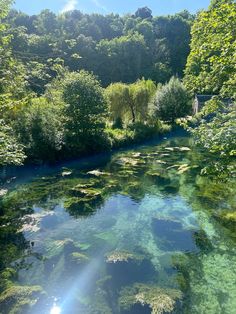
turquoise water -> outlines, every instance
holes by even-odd
[[[220,182],[215,178],[201,177],[200,172],[207,160],[202,152],[192,146],[192,140],[186,137],[176,137],[154,143],[115,153],[111,156],[100,157],[66,164],[66,166],[35,171],[33,175],[28,174],[9,181],[2,187],[0,208],[0,313],[40,313],[59,314],[80,313],[84,314],[97,313],[165,313],[234,314],[236,307],[236,235],[235,212],[236,208],[235,181]]]

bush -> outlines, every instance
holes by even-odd
[[[19,136],[20,141],[25,147],[25,151],[28,158],[32,160],[49,161],[53,161],[58,159],[58,152],[61,150],[63,142],[63,130],[61,113],[61,109],[48,102],[44,97],[32,99],[31,103],[25,106],[19,111],[16,113],[16,117],[13,125],[16,132]]]
[[[191,112],[191,100],[190,96],[188,92],[184,86],[178,78],[172,77],[168,83],[160,88],[157,92],[155,97],[153,103],[151,110],[151,114],[153,114],[157,117],[165,121],[174,122],[175,119],[183,117],[187,115]]]
[[[130,144],[139,143],[156,136],[170,131],[171,127],[169,125],[165,124],[164,124],[160,121],[156,121],[156,123],[152,124],[145,124],[138,122],[134,124],[132,124],[125,129],[107,129],[106,131],[110,139],[112,144],[112,148],[118,148],[130,145]]]

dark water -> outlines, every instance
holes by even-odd
[[[206,160],[201,152],[192,147],[191,138],[177,137],[163,141],[157,145],[149,145],[122,152],[115,153],[112,157],[93,159],[81,166],[81,162],[68,164],[66,168],[56,168],[52,170],[41,170],[32,176],[28,175],[8,182],[2,187],[0,209],[0,313],[90,314],[127,313],[167,313],[232,314],[236,313],[236,214],[235,181],[220,182],[215,179],[201,176],[200,171]]]

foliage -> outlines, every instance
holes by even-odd
[[[202,11],[198,16],[193,26],[192,31],[191,52],[188,58],[185,74],[185,84],[190,91],[195,93],[216,94],[220,93],[225,96],[232,97],[236,95],[236,57],[235,53],[236,45],[236,37],[235,33],[236,25],[236,1],[227,0],[223,1],[214,1],[208,11]]]
[[[152,11],[147,7],[142,7],[144,8],[139,8],[135,13],[135,17],[143,19],[150,18],[152,18]]]
[[[159,121],[155,121],[157,122],[153,124],[144,124],[140,122],[131,125],[124,129],[114,129],[107,128],[106,131],[111,141],[112,147],[114,148],[118,148],[130,145],[130,144],[139,143],[143,141],[154,137],[159,136],[170,131],[172,127]]]
[[[190,30],[193,16],[186,11],[173,16],[163,17],[153,17],[150,9],[145,7],[137,10],[136,14],[120,16],[116,14],[109,14],[105,16],[98,14],[85,14],[77,10],[56,15],[48,10],[43,10],[40,14],[31,16],[12,9],[7,18],[12,38],[11,45],[14,55],[24,64],[31,88],[38,93],[43,93],[46,84],[54,78],[55,74],[51,69],[51,60],[61,58],[70,71],[78,71],[82,69],[93,72],[100,77],[102,84],[106,86],[113,82],[120,82],[131,83],[143,77],[164,83],[171,75],[176,74],[182,76],[187,56],[189,52]],[[31,75],[32,64],[37,66]]]
[[[203,169],[203,173],[208,174],[219,174],[220,176],[229,175],[234,173],[234,165],[233,160],[236,155],[236,108],[235,104],[229,105],[227,108],[217,97],[208,102],[201,112],[198,118],[198,125],[188,128],[195,138],[197,144],[205,148],[210,154],[213,162],[209,162],[207,166]]]
[[[14,135],[13,131],[10,127],[5,124],[3,120],[0,120],[0,167],[3,166],[10,164],[19,165],[21,165],[26,157],[23,150],[23,146],[19,144],[17,140]]]
[[[54,161],[58,158],[58,152],[61,150],[63,142],[63,128],[61,116],[62,111],[60,107],[56,106],[52,103],[49,103],[44,97],[31,99],[30,103],[23,106],[15,113],[14,126],[15,133],[17,133],[21,143],[23,143],[25,147],[25,151],[27,155],[31,160]]]
[[[184,86],[178,78],[172,77],[170,81],[165,85],[160,88],[157,92],[155,97],[153,103],[151,110],[157,117],[166,121],[173,121],[178,118],[183,117],[190,113],[191,109],[191,99],[189,94]]]
[[[101,87],[95,76],[84,71],[77,73],[72,73],[67,76],[64,81],[63,98],[65,102],[64,112],[65,120],[65,142],[71,154],[76,156],[78,154],[92,152],[107,148],[109,145],[105,132],[105,120],[107,113],[107,102]]]
[[[137,121],[145,122],[148,117],[148,105],[156,90],[156,87],[154,82],[150,80],[144,80],[144,79],[132,84],[116,83],[111,84],[106,90],[106,94],[109,100],[111,117],[112,121],[115,122],[119,119],[127,124],[131,120],[133,123]]]

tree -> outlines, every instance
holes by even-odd
[[[107,102],[103,90],[95,76],[85,71],[81,71],[77,74],[76,72],[68,74],[63,83],[63,97],[65,104],[64,112],[65,120],[65,138],[66,144],[71,154],[75,156],[79,153],[86,153],[100,150],[108,145],[104,130],[105,128],[105,120],[107,113]]]
[[[157,117],[163,120],[173,122],[177,118],[183,117],[189,114],[191,110],[191,99],[188,92],[184,86],[178,78],[172,77],[168,84],[164,85],[158,90],[154,99],[153,106],[151,110]]]
[[[136,32],[135,33],[124,36],[110,40],[101,40],[97,46],[98,56],[100,61],[96,72],[102,79],[104,85],[106,86],[112,82],[120,82],[130,83],[142,77],[144,70],[148,61],[148,50],[143,36]]]
[[[152,18],[152,13],[151,9],[150,9],[147,7],[142,7],[144,8],[139,8],[135,13],[135,17],[138,18],[144,19],[151,18]]]
[[[133,84],[115,83],[111,84],[106,90],[110,105],[110,112],[113,122],[120,120],[129,124],[130,122],[134,123],[137,121],[145,122],[147,120],[148,110],[148,105],[150,101],[156,90],[156,86],[153,81],[149,80],[140,80]]]
[[[210,10],[201,12],[198,16],[193,26],[192,31],[191,52],[188,58],[185,73],[185,85],[191,92],[211,94],[220,94],[231,97],[236,95],[236,56],[235,52],[236,46],[236,35],[235,31],[236,27],[236,3],[233,1],[216,1],[211,5]]]
[[[181,77],[183,76],[183,72],[186,64],[186,61],[190,51],[189,47],[190,39],[190,32],[192,20],[191,15],[186,19],[180,14],[177,14],[173,16],[162,17],[158,17],[154,19],[154,28],[156,35],[158,39],[165,39],[166,46],[168,50],[169,54],[169,65],[172,71],[172,75],[177,75]]]

